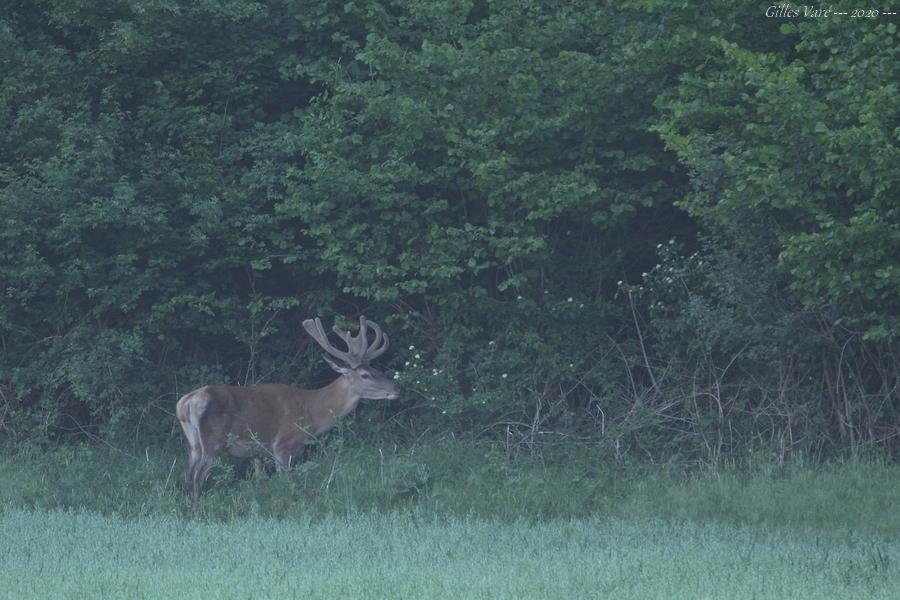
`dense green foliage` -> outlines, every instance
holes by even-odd
[[[18,442],[75,433],[170,434],[176,396],[202,383],[325,382],[300,320],[312,315],[350,317],[363,313],[386,326],[396,344],[388,359],[404,385],[404,401],[360,410],[357,419],[411,438],[425,430],[503,436],[508,446],[533,449],[551,439],[591,439],[605,457],[712,462],[760,451],[779,463],[795,451],[816,455],[896,441],[900,419],[900,176],[897,169],[900,110],[897,28],[890,18],[777,21],[763,17],[764,7],[715,1],[705,9],[647,0],[622,4],[444,0],[352,3],[284,0],[69,2],[0,3],[0,432]]]

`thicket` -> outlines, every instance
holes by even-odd
[[[759,451],[779,461],[798,451],[812,456],[877,447],[894,450],[900,427],[900,89],[897,27],[890,17],[768,20],[760,4],[630,2],[622,4],[505,1],[353,2],[286,0],[64,2],[0,3],[0,431],[15,442],[87,433],[170,434],[176,396],[204,383],[284,381],[316,385],[329,377],[299,323],[310,315],[351,320],[361,313],[382,324],[395,341],[386,361],[405,385],[403,401],[367,405],[356,422],[400,438],[429,431],[502,437],[508,445],[530,449],[560,439],[587,441],[618,457],[715,462]]]

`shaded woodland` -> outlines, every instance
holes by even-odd
[[[204,383],[290,382],[311,386],[327,383],[330,373],[300,323],[315,315],[350,326],[361,313],[383,324],[394,346],[380,361],[404,388],[400,401],[367,403],[354,417],[353,428],[406,439],[429,432],[504,438],[523,447],[583,439],[641,459],[716,462],[758,452],[783,460],[798,451],[812,458],[867,449],[896,453],[900,431],[900,73],[896,18],[772,19],[760,3],[595,2],[214,0],[41,1],[0,3],[0,436],[17,443],[120,434],[155,437],[171,434],[176,397]]]

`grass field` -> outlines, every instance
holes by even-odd
[[[115,449],[102,445],[68,445],[0,453],[0,598],[296,598],[896,598],[900,581],[900,467],[871,461],[824,466],[683,472],[601,464],[589,451],[573,448],[529,458],[503,456],[496,447],[444,441],[404,449],[364,445],[327,447],[289,474],[259,475],[228,463],[217,469],[207,495],[195,506],[185,500],[182,488],[182,452],[180,446]]]
[[[425,520],[404,514],[372,514],[291,522],[251,518],[221,524],[168,517],[119,518],[92,514],[6,509],[0,518],[0,596],[16,598],[582,598],[896,598],[900,574],[900,543],[853,538],[836,542],[713,524],[648,522],[637,523],[598,518],[533,523],[480,520]]]
[[[578,519],[600,515],[630,521],[641,519],[714,523],[841,537],[848,532],[890,540],[900,539],[900,466],[876,461],[858,461],[813,467],[799,466],[682,471],[613,464],[599,460],[593,450],[566,446],[539,456],[510,458],[490,444],[444,440],[406,448],[360,443],[328,447],[288,473],[256,475],[239,462],[215,468],[202,502],[193,507],[185,501],[183,482],[185,461],[182,445],[114,448],[103,445],[59,445],[36,449],[0,449],[0,505],[39,510],[74,510],[129,517],[154,515],[223,521],[255,516],[288,520],[322,516],[354,515],[363,512],[412,512],[425,516],[517,520]]]

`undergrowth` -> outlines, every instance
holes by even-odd
[[[285,474],[255,467],[248,461],[224,460],[215,468],[199,503],[188,502],[182,489],[186,458],[180,444],[154,445],[70,444],[36,448],[7,448],[0,457],[0,505],[31,509],[74,509],[123,516],[172,515],[195,519],[224,521],[253,516],[282,519],[303,519],[364,513],[410,512],[425,516],[448,516],[530,521],[605,516],[631,520],[652,519],[709,522],[839,535],[848,531],[888,538],[900,537],[900,513],[892,509],[900,493],[900,468],[877,460],[857,460],[817,466],[789,465],[779,468],[660,469],[652,466],[600,461],[592,448],[564,444],[537,454],[510,454],[502,445],[491,442],[446,438],[406,445],[348,442],[334,435],[328,443],[312,450],[304,462]]]

